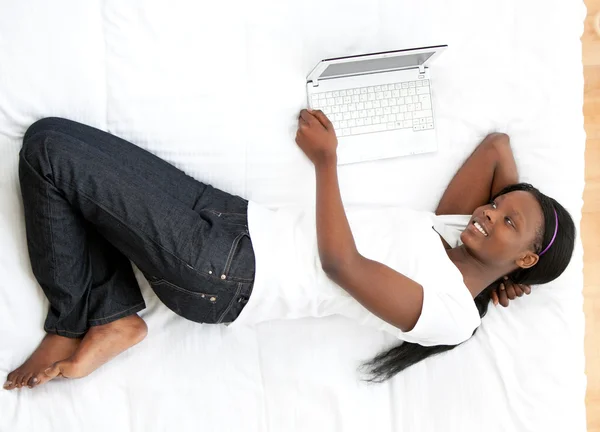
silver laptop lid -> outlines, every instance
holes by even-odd
[[[415,68],[423,69],[448,46],[446,45],[435,46],[383,52],[327,59],[321,61],[317,65],[307,77],[307,81],[317,85],[319,80],[397,70]]]

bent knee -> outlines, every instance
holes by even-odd
[[[55,117],[47,117],[36,121],[28,127],[24,135],[23,140],[23,144],[24,146],[32,141],[32,138],[36,135],[40,134],[45,135],[52,131],[58,131],[64,128],[64,124],[68,124],[69,120],[63,118]]]
[[[36,121],[28,128],[24,135],[21,156],[28,159],[37,157],[47,155],[48,151],[47,145],[49,140],[47,139],[51,136],[63,135],[70,136],[74,122],[67,119],[56,117],[47,117]],[[56,145],[63,140],[53,140],[52,151],[59,151],[61,146]]]

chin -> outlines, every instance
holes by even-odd
[[[482,247],[480,243],[478,238],[472,233],[466,230],[461,233],[460,238],[461,241],[465,247],[470,253],[472,255],[478,258],[480,254],[478,252]]]
[[[460,238],[461,242],[468,248],[471,249],[476,240],[471,232],[467,229],[466,229],[461,233]]]

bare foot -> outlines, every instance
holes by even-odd
[[[24,386],[30,385],[29,381],[38,374],[56,362],[70,357],[76,350],[81,340],[77,338],[69,338],[53,334],[47,334],[40,344],[27,361],[14,371],[8,374],[7,379],[4,385],[5,389],[10,390]]]
[[[117,320],[108,324],[90,327],[88,331],[74,353],[70,357],[55,363],[32,378],[32,385],[38,386],[58,376],[69,378],[79,378],[87,376],[99,367],[124,351],[142,341],[147,334],[147,325],[138,315],[134,314]]]

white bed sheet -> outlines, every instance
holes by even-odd
[[[521,176],[563,203],[580,223],[584,178],[583,83],[580,40],[585,9],[581,1],[463,0],[457,3],[440,0],[308,0],[301,2],[270,0],[220,2],[107,0],[87,1],[0,0],[0,379],[24,360],[40,341],[47,302],[30,271],[17,178],[17,155],[23,133],[32,121],[48,115],[64,116],[102,128],[134,142],[217,187],[269,206],[314,202],[314,176],[310,165],[293,143],[297,112],[305,103],[305,75],[322,58],[445,43],[451,46],[432,67],[439,150],[437,154],[360,164],[340,168],[341,191],[346,204],[406,205],[432,210],[453,173],[485,134],[495,130],[510,133]],[[278,431],[585,431],[582,287],[582,249],[579,241],[572,264],[561,278],[504,309],[492,307],[476,336],[457,350],[421,363],[381,386],[361,383],[356,367],[395,340],[341,318],[266,323],[254,329],[192,324],[174,315],[158,301],[144,280],[139,278],[148,307],[141,314],[151,330],[144,341],[83,380],[54,382],[34,390],[0,391],[0,431]]]

